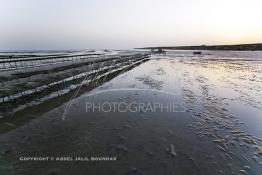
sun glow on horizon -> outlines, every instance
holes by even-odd
[[[127,48],[162,45],[201,45],[254,43],[258,43],[262,42],[262,13],[261,9],[262,5],[262,0],[201,0],[197,1],[193,0],[134,0],[130,1],[124,0],[87,0],[63,1],[41,0],[37,1],[31,0],[19,1],[21,0],[0,0],[0,49],[47,48]]]

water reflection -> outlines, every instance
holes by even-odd
[[[120,74],[103,84],[96,87],[89,92],[85,91],[77,97],[65,120],[61,123],[61,116],[65,108],[65,104],[46,112],[40,117],[32,121],[27,125],[5,134],[1,135],[0,140],[7,148],[14,147],[7,157],[11,160],[14,171],[20,174],[26,174],[42,172],[46,174],[50,173],[63,174],[77,173],[104,174],[170,174],[174,173],[181,174],[257,174],[262,171],[261,116],[262,112],[261,95],[261,84],[262,76],[260,60],[251,53],[225,52],[214,55],[218,52],[205,53],[200,56],[195,56],[191,53],[169,52],[164,56],[155,56],[150,60],[124,73]],[[164,103],[168,101],[183,105],[186,111],[166,112],[153,111],[119,112],[86,112],[86,101],[101,102],[150,103],[155,102]],[[17,155],[29,155],[36,156],[40,153],[57,156],[61,155],[74,156],[81,155],[98,156],[115,156],[119,159],[115,162],[98,162],[94,163],[78,162],[69,163],[53,162],[44,163],[34,162],[21,162],[17,160]],[[176,95],[175,101],[171,96],[158,92],[162,91]],[[98,93],[102,91],[109,93]]]

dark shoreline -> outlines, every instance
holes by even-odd
[[[229,45],[209,45],[191,46],[166,46],[156,47],[152,47],[136,48],[139,49],[156,49],[173,50],[215,50],[232,51],[262,51],[262,44],[260,43],[256,44],[247,44]]]

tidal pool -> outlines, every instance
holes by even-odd
[[[86,91],[69,102],[63,101],[62,105],[50,109],[39,116],[8,132],[1,134],[0,139],[1,145],[0,172],[19,174],[96,174],[184,174],[245,174],[256,175],[262,173],[262,68],[262,52],[225,52],[205,51],[199,56],[194,56],[191,51],[170,51],[165,55],[153,55],[149,61],[145,62],[130,70],[122,73],[91,90]],[[73,161],[20,161],[19,157],[38,157],[40,156],[71,157]],[[92,157],[116,157],[115,161],[105,160],[86,160]],[[74,157],[86,157],[85,161],[75,161]],[[23,115],[29,115],[30,111],[25,111]]]

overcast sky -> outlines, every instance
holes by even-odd
[[[207,44],[224,44],[247,43],[255,43],[262,42],[262,0],[0,0],[0,50],[9,50],[56,49],[80,49],[117,48],[121,49],[148,46],[198,45]]]

